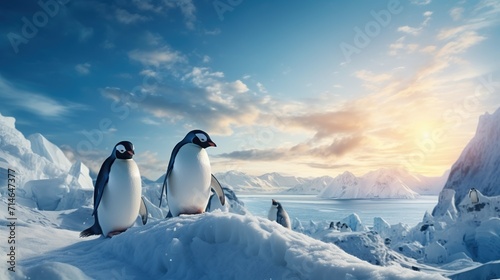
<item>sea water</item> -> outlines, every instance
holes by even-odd
[[[309,221],[320,222],[326,221],[327,223],[339,221],[353,213],[357,214],[364,225],[369,227],[373,226],[373,219],[380,216],[390,224],[404,223],[410,226],[414,226],[421,222],[426,211],[431,213],[438,200],[438,196],[421,196],[416,199],[344,199],[340,200],[319,198],[314,195],[253,194],[240,195],[237,197],[245,203],[245,207],[254,215],[262,217],[267,217],[271,204],[271,198],[279,201],[288,213],[292,221],[296,218],[303,223],[309,223]]]

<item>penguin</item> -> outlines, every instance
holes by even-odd
[[[216,147],[216,145],[207,133],[201,130],[192,130],[177,144],[172,151],[166,173],[160,197],[160,208],[164,190],[166,194],[169,211],[167,218],[174,217],[184,214],[199,214],[204,213],[208,203],[212,188],[219,198],[221,205],[225,205],[225,197],[222,188],[215,177],[211,173],[211,168],[209,158],[205,149],[209,147]]]
[[[471,203],[474,204],[478,203],[479,201],[478,191],[474,188],[472,188],[470,189],[468,194],[471,200]]]
[[[279,202],[273,199],[272,198],[272,202],[271,207],[269,211],[268,218],[269,220],[278,222],[280,224],[284,227],[290,229],[291,229],[291,226],[290,219],[287,213]]]
[[[343,232],[350,232],[352,231],[346,223],[343,223],[340,228],[340,231]]]
[[[138,167],[134,160],[132,159],[135,153],[133,144],[128,141],[121,141],[115,145],[111,154],[103,163],[100,169],[94,188],[94,209],[92,214],[95,220],[93,225],[80,233],[80,237],[85,237],[101,234],[106,237],[111,237],[125,231],[134,224],[138,214],[141,214],[142,223],[146,225],[148,214],[144,199],[141,195],[141,179]]]
[[[206,207],[205,212],[211,212],[217,209],[221,210],[221,211],[225,212],[229,211],[227,205],[221,203],[225,201],[225,194],[223,198],[222,198],[216,193],[215,192],[209,196],[209,201]],[[223,192],[223,189],[219,182],[213,174],[212,173],[211,188],[213,189],[220,188]]]

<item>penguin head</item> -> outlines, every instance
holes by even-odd
[[[281,207],[281,204],[277,201],[274,199],[272,199],[272,207],[278,208]]]
[[[205,132],[201,130],[192,130],[186,135],[185,139],[203,148],[212,147],[216,147],[216,145],[211,139],[209,135]]]
[[[134,147],[132,143],[128,141],[122,141],[118,143],[115,146],[113,151],[116,158],[121,159],[132,159],[133,155],[135,154],[134,149]]]

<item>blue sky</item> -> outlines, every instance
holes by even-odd
[[[219,147],[208,149],[214,172],[236,170],[257,175],[274,171],[297,176],[335,175],[347,170],[359,175],[376,168],[401,166],[426,175],[440,175],[451,166],[474,133],[479,116],[499,107],[500,73],[497,59],[500,42],[500,4],[496,1],[313,1],[202,1],[180,0],[148,1],[66,1],[41,0],[42,6],[35,1],[5,1],[1,3],[2,17],[0,48],[0,114],[15,117],[17,126],[25,135],[39,132],[61,147],[72,160],[81,159],[96,172],[117,141],[130,140],[135,144],[138,162],[144,175],[154,179],[165,171],[172,147],[191,129],[203,129],[211,135]]]

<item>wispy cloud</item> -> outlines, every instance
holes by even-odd
[[[452,8],[449,13],[450,13],[451,18],[455,21],[457,21],[461,19],[464,11],[465,10],[461,7],[454,7],[456,8]]]
[[[78,74],[83,75],[88,75],[90,73],[90,69],[91,65],[90,63],[85,63],[81,64],[77,64],[75,67],[75,71],[76,70]]]
[[[132,13],[126,10],[121,8],[117,8],[115,11],[115,17],[118,22],[125,24],[131,24],[139,22],[148,20],[148,17],[136,13]]]
[[[431,19],[431,17],[433,13],[431,11],[427,11],[423,13],[424,19],[424,20],[420,25],[419,27],[411,27],[407,25],[399,27],[398,28],[397,30],[401,32],[406,33],[411,35],[416,36],[420,34],[424,28],[424,27],[428,26],[429,23]]]
[[[63,103],[40,93],[32,91],[23,88],[6,80],[4,77],[0,76],[0,98],[4,99],[5,104],[11,104],[17,107],[21,108],[25,111],[47,118],[60,118],[69,115],[71,111],[86,108],[82,105],[73,103]]]
[[[179,52],[172,50],[166,46],[159,49],[149,51],[137,50],[129,51],[128,55],[130,59],[137,61],[147,67],[152,67],[170,66],[176,63],[186,62],[187,58]]]

